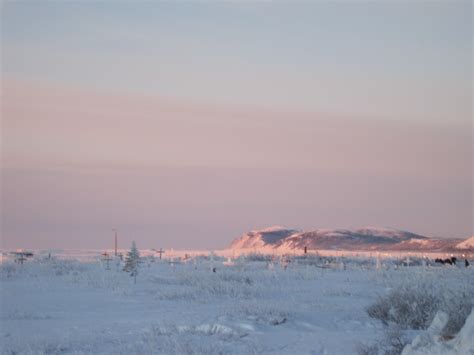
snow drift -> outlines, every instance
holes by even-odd
[[[442,330],[446,325],[448,321],[448,317],[444,312],[439,312],[434,319],[427,331],[417,336],[412,343],[407,345],[401,354],[403,355],[474,355],[474,311],[471,311],[471,313],[467,319],[464,326],[455,338],[449,341],[442,341],[440,338],[440,334]]]

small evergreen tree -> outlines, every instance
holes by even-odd
[[[138,249],[136,248],[136,244],[133,240],[132,245],[130,251],[128,252],[127,253],[125,261],[125,265],[122,271],[129,272],[130,276],[134,277],[134,283],[136,283],[136,277],[138,274],[138,266],[140,261],[140,257]]]

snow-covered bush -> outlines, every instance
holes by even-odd
[[[174,325],[159,325],[152,326],[150,330],[144,333],[138,343],[124,347],[124,353],[168,354],[247,354],[258,353],[251,341],[243,342],[240,340],[248,335],[244,330],[217,323],[206,324],[208,323],[182,326]]]
[[[268,262],[272,260],[273,258],[274,257],[270,254],[254,253],[250,253],[239,256],[238,261],[251,262]]]
[[[183,279],[186,279],[187,284],[193,286],[196,291],[202,295],[215,296],[225,296],[233,298],[248,298],[256,295],[256,291],[254,287],[250,275],[245,275],[233,274],[230,272],[223,272],[213,273],[208,272],[195,275],[191,274],[182,275]]]
[[[59,276],[61,277],[84,272],[91,267],[87,264],[72,260],[67,260],[53,259],[49,260],[41,259],[34,259],[22,265],[20,265],[9,262],[0,264],[0,273],[1,277],[11,277],[14,275],[25,278],[33,279],[37,279],[40,277],[55,277]]]
[[[254,321],[259,324],[270,325],[279,325],[285,323],[288,319],[290,314],[290,310],[288,306],[283,303],[277,303],[273,302],[269,303],[263,303],[256,301],[246,302],[236,306],[239,313],[243,315],[248,319]]]
[[[44,262],[42,263],[46,268],[51,267],[57,277],[58,276],[76,274],[84,272],[88,269],[86,264],[71,260],[53,260],[50,262]]]
[[[380,298],[373,304],[367,308],[367,312],[370,317],[381,320],[385,324],[393,323],[407,329],[424,329],[428,328],[437,312],[442,311],[446,312],[449,316],[449,320],[443,332],[443,336],[450,337],[457,333],[462,327],[474,304],[474,285],[470,284],[466,284],[454,287],[450,284],[439,282],[416,280],[412,281],[394,288],[386,295]]]
[[[11,262],[4,262],[0,264],[0,275],[1,279],[5,279],[11,278],[16,274],[18,270],[18,266],[15,264]]]
[[[397,325],[393,325],[386,328],[382,338],[375,342],[370,344],[359,343],[356,347],[356,351],[358,355],[399,355],[403,350],[405,346],[409,343],[409,339],[406,333]]]
[[[212,252],[206,255],[197,255],[192,258],[196,263],[199,263],[211,261],[218,262],[222,262],[226,260],[227,259]]]
[[[403,287],[392,290],[388,295],[379,298],[378,301],[367,308],[367,312],[370,317],[381,320],[385,324],[392,322],[407,328],[418,329],[425,329],[431,322],[437,310],[439,309],[441,301],[441,295],[434,290],[428,285],[422,284],[416,287],[413,285],[406,285]]]
[[[238,271],[235,269],[226,268],[218,269],[217,272],[210,272],[208,267],[196,269],[183,265],[181,269],[175,270],[170,273],[162,273],[159,275],[151,275],[150,279],[157,287],[155,290],[155,298],[163,300],[182,299],[199,300],[204,302],[211,301],[217,297],[225,297],[238,299],[242,298],[246,299],[259,296],[265,290],[254,280],[255,276],[251,271]],[[163,288],[166,284],[166,289]]]

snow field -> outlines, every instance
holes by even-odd
[[[341,261],[333,258],[294,259],[285,270],[278,262],[271,266],[269,259],[255,256],[237,259],[232,265],[226,266],[222,263],[225,259],[214,256],[193,258],[185,263],[170,263],[143,257],[135,285],[131,276],[122,271],[123,264],[116,260],[110,261],[110,270],[106,270],[106,264],[98,260],[83,261],[40,258],[26,261],[23,266],[6,261],[0,265],[1,294],[1,351],[5,354],[83,354],[87,353],[110,354],[213,354],[217,353],[244,354],[260,353],[283,354],[354,354],[359,343],[370,343],[384,334],[386,327],[378,320],[369,317],[365,309],[395,288],[422,280],[424,284],[434,284],[455,289],[474,283],[472,270],[453,267],[396,267],[387,261],[376,271],[374,259],[345,259],[343,269]]]

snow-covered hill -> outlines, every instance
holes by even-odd
[[[284,239],[294,234],[301,232],[301,231],[294,229],[289,229],[279,226],[274,226],[263,229],[251,231],[234,240],[231,244],[230,248],[233,249],[268,248],[266,247],[273,248],[279,246]]]
[[[459,249],[474,249],[474,236],[471,237],[456,245],[456,248]]]
[[[306,248],[311,249],[340,250],[387,250],[396,251],[400,250],[415,251],[447,251],[463,247],[468,248],[468,241],[474,242],[473,237],[464,242],[460,239],[435,239],[409,232],[391,228],[367,227],[356,229],[318,229],[311,231],[303,231],[281,227],[271,227],[264,229],[251,231],[234,240],[230,245],[230,249],[252,249],[256,251],[281,250],[300,250]]]

